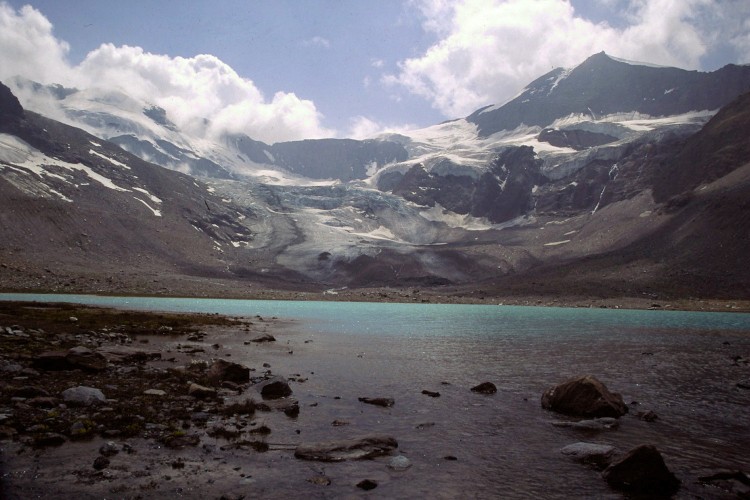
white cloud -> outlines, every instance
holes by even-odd
[[[303,41],[303,45],[308,46],[319,47],[327,49],[331,47],[331,42],[327,39],[323,37],[319,36],[315,36],[311,38]]]
[[[4,2],[0,6],[0,79],[6,80],[21,73],[28,78],[44,83],[50,83],[62,80],[69,81],[71,71],[65,59],[70,48],[67,43],[56,39],[52,33],[52,25],[40,12],[27,5],[16,11]]]
[[[600,1],[605,7],[625,6],[626,25],[616,28],[607,23],[596,23],[581,17],[567,0],[420,0],[416,4],[424,18],[423,28],[439,39],[420,56],[400,61],[398,73],[383,76],[386,85],[402,87],[426,99],[447,117],[465,116],[483,105],[502,102],[513,96],[527,83],[556,67],[568,67],[576,65],[592,54],[602,51],[623,58],[692,69],[699,67],[701,58],[720,37],[728,35],[716,12],[717,2],[710,0],[631,0],[626,2]],[[748,45],[747,28],[734,26],[735,37],[732,41],[739,50]],[[733,6],[737,10],[747,10],[733,0],[726,0],[720,3]]]
[[[270,142],[335,136],[335,132],[322,126],[322,116],[312,101],[301,99],[293,93],[277,92],[269,101],[250,79],[244,78],[215,56],[205,54],[187,58],[148,53],[139,47],[103,45],[88,54],[78,66],[71,66],[66,59],[68,45],[54,37],[51,24],[40,12],[28,6],[17,11],[0,2],[0,79],[8,79],[17,75],[44,83],[59,83],[81,89],[94,88],[118,89],[131,96],[163,107],[171,121],[185,129],[216,135],[226,132],[245,133],[254,139]],[[206,128],[205,119],[211,124]]]
[[[371,66],[375,68],[383,68],[385,64],[385,61],[382,59],[372,59],[371,62]]]
[[[346,136],[353,139],[364,139],[371,138],[383,133],[405,133],[410,130],[418,128],[415,124],[386,125],[364,116],[358,116],[351,119],[351,126]]]

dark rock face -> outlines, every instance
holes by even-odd
[[[602,474],[607,483],[614,488],[639,494],[672,496],[679,488],[680,482],[666,466],[661,455],[655,447],[650,445],[642,445],[632,450],[619,460],[611,464]]]
[[[427,172],[422,166],[416,165],[404,174],[391,174],[382,176],[378,183],[378,189],[387,190],[417,204],[425,206],[433,206],[437,203],[449,210],[459,214],[469,214],[476,217],[485,217],[495,223],[503,222],[527,213],[534,205],[532,194],[534,186],[543,185],[549,181],[539,172],[543,162],[537,158],[532,147],[526,146],[505,148],[490,164],[489,170],[477,180],[467,176],[441,175]]]
[[[625,414],[628,410],[619,394],[610,392],[605,385],[591,375],[586,375],[571,379],[544,392],[541,399],[541,403],[543,408],[567,415],[589,417],[619,417]]]
[[[618,140],[617,138],[606,134],[577,129],[565,130],[547,128],[541,131],[537,139],[542,142],[546,142],[557,147],[568,147],[577,150],[581,150],[614,142]]]
[[[24,110],[17,98],[7,86],[0,82],[0,121],[18,121],[24,117]]]
[[[750,126],[750,92],[740,96],[718,112],[699,132],[683,143],[677,152],[669,157],[657,168],[651,168],[654,196],[657,201],[665,201],[679,194],[693,189],[704,183],[711,182],[724,176],[750,161],[750,142],[747,138],[747,131]]]
[[[240,364],[226,361],[221,359],[216,359],[209,368],[207,375],[209,379],[217,383],[227,381],[237,383],[247,383],[250,379],[250,369]]]
[[[398,448],[398,443],[393,437],[373,435],[357,439],[326,442],[306,443],[300,444],[295,451],[295,457],[299,459],[329,462],[336,462],[348,460],[366,459],[389,454],[393,450]]]

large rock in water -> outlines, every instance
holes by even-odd
[[[609,485],[614,488],[643,495],[656,495],[669,496],[675,493],[679,488],[680,482],[666,466],[661,455],[653,445],[643,445],[633,449],[619,460],[613,463],[603,471],[602,475]]]
[[[542,407],[560,413],[573,416],[594,417],[613,417],[617,418],[627,413],[628,409],[620,394],[610,392],[603,383],[591,375],[583,375],[569,380],[549,389],[543,393],[541,400]]]
[[[276,376],[268,379],[258,384],[257,388],[259,389],[261,396],[265,399],[277,399],[289,396],[292,394],[292,390],[284,377]]]
[[[393,437],[373,435],[362,438],[328,442],[306,443],[300,444],[295,451],[295,457],[299,459],[333,462],[355,459],[365,459],[388,454],[394,449],[398,447],[397,441]]]

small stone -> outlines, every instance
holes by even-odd
[[[275,342],[276,340],[272,335],[265,333],[267,334],[262,334],[250,339],[250,342],[260,343],[269,342]]]
[[[602,417],[602,418],[583,420],[575,422],[571,421],[556,421],[552,422],[552,425],[558,427],[567,427],[580,430],[588,430],[592,431],[617,429],[619,426],[619,422],[617,419],[610,417]]]
[[[399,446],[394,438],[386,436],[374,435],[361,438],[328,442],[307,443],[299,444],[295,450],[295,457],[299,459],[329,462],[337,462],[347,460],[367,459],[388,454]]]
[[[649,422],[653,422],[657,420],[658,418],[657,414],[651,410],[647,410],[649,411],[642,411],[637,414],[638,418],[644,421]]]
[[[93,464],[93,468],[96,470],[102,470],[106,468],[110,465],[110,460],[104,456],[100,456],[95,459],[95,460]]]
[[[435,398],[440,397],[440,393],[438,392],[431,391],[427,390],[423,390],[421,394],[426,395]]]
[[[322,475],[317,475],[307,479],[307,481],[313,484],[321,486],[327,486],[331,484],[331,479],[326,476]]]
[[[201,399],[212,398],[216,397],[217,393],[215,389],[209,388],[192,382],[188,388],[188,395],[197,398]]]
[[[119,452],[119,448],[117,444],[111,441],[108,441],[100,447],[99,452],[102,456],[109,457],[115,455]]]
[[[497,388],[493,383],[489,382],[485,382],[471,388],[471,391],[474,392],[487,395],[497,393]]]
[[[361,402],[372,405],[384,407],[391,407],[395,404],[395,400],[392,398],[378,397],[374,398],[364,397],[360,397],[357,399]]]
[[[397,455],[399,456],[392,457],[388,464],[388,467],[393,470],[400,471],[406,470],[412,466],[411,461],[406,457],[402,455]]]
[[[584,464],[591,465],[601,469],[607,466],[611,460],[615,450],[614,446],[582,442],[578,442],[561,448],[561,453],[571,458],[576,461]]]
[[[164,390],[154,389],[149,389],[145,391],[144,390],[144,395],[155,396],[161,397],[166,396],[166,392]]]
[[[100,389],[83,386],[76,387],[70,388],[60,393],[65,402],[87,406],[94,404],[105,402],[106,398]]]
[[[374,489],[379,485],[376,481],[368,479],[363,479],[365,480],[360,481],[356,486],[366,491]]]

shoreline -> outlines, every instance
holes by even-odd
[[[693,298],[667,299],[635,297],[600,297],[569,295],[523,295],[493,296],[480,294],[449,292],[437,289],[401,288],[379,288],[333,289],[322,291],[264,290],[249,292],[228,291],[228,293],[215,293],[210,295],[203,293],[165,294],[152,291],[122,290],[101,291],[87,290],[16,290],[0,288],[0,294],[49,295],[87,295],[107,297],[126,297],[246,300],[312,301],[341,302],[451,304],[506,306],[624,309],[637,310],[671,310],[678,311],[750,313],[750,300],[714,299]]]

